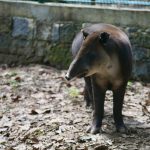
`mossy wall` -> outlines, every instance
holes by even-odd
[[[103,22],[113,24],[119,27],[126,32],[130,39],[133,48],[134,64],[133,73],[133,77],[145,81],[150,81],[150,10],[134,9],[129,9],[107,8],[96,6],[71,5],[67,4],[41,4],[34,2],[15,2],[0,0],[0,64],[5,63],[9,65],[16,65],[34,63],[40,63],[49,65],[54,66],[60,69],[67,69],[72,59],[70,49],[72,41],[76,34],[78,32],[84,27],[94,23],[98,23]]]

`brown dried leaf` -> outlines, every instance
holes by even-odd
[[[37,144],[35,143],[39,143],[39,140],[35,137],[29,139],[33,142],[31,143]]]
[[[150,99],[148,100],[146,100],[145,103],[146,106],[150,106]]]
[[[12,147],[10,147],[6,150],[16,150]]]
[[[30,124],[29,123],[27,124],[27,123],[22,126],[20,126],[21,130],[24,130],[25,131],[30,129]]]
[[[41,113],[46,114],[48,113],[48,115],[51,111],[52,110],[48,109],[46,110]]]
[[[13,148],[16,150],[16,149],[19,150],[26,150],[26,144],[22,143]]]
[[[15,80],[18,82],[21,82],[21,77],[17,76],[16,78],[15,76]]]
[[[3,113],[1,111],[0,114],[0,120],[3,116]]]
[[[88,147],[86,146],[82,147],[78,147],[78,146],[74,149],[77,150],[88,150]]]
[[[150,116],[150,112],[148,110],[146,106],[141,103],[139,104],[143,107],[142,108],[143,115]]]
[[[21,97],[21,96],[18,95],[16,96],[11,97],[13,102],[19,102]]]
[[[32,109],[30,113],[30,115],[35,115],[39,114],[36,110]]]
[[[100,145],[98,146],[97,146],[93,149],[96,150],[108,150],[108,146],[104,145]]]
[[[83,137],[79,137],[78,140],[79,143],[84,143],[88,141],[92,141],[92,138],[89,136],[81,136]]]

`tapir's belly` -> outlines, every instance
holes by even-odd
[[[121,87],[121,86],[123,83],[123,79],[114,79],[114,80],[110,78],[111,79],[106,78],[102,78],[98,76],[97,75],[96,80],[97,84],[102,88],[100,89],[109,90],[116,90]]]

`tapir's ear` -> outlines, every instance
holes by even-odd
[[[99,36],[100,42],[101,42],[105,44],[108,40],[110,36],[110,34],[106,32],[102,32],[102,34],[101,32]]]
[[[90,34],[86,32],[82,29],[81,31],[83,34],[84,39],[86,39],[86,37]]]

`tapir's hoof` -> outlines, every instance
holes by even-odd
[[[98,127],[92,126],[87,129],[87,133],[95,134],[100,133],[102,132],[101,127]]]
[[[116,127],[116,131],[123,134],[130,134],[131,133],[130,130],[131,129],[129,129],[124,125],[122,126]]]

